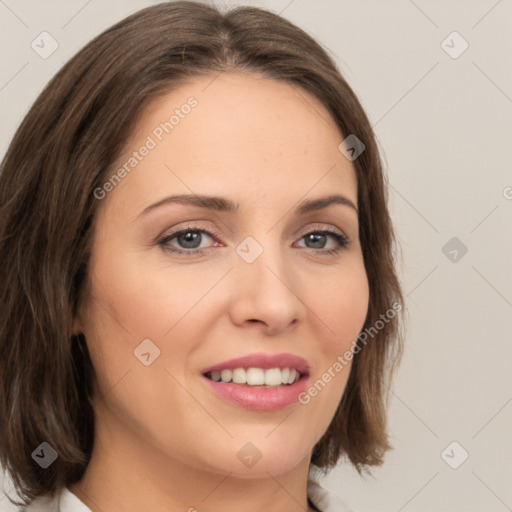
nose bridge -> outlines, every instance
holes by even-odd
[[[238,325],[249,321],[253,323],[257,321],[266,325],[269,330],[276,331],[284,329],[302,316],[302,304],[297,295],[296,288],[300,285],[295,277],[283,246],[276,242],[270,243],[271,237],[268,237],[265,246],[260,245],[259,254],[251,261],[243,256],[257,249],[253,241],[249,240],[239,246],[247,252],[240,254],[236,262],[233,276],[236,281],[234,298],[232,311],[233,319]]]

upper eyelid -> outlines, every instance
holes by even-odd
[[[299,230],[300,234],[302,231],[305,235],[312,231],[325,231],[329,232],[330,231],[337,232],[342,235],[348,237],[345,232],[345,231],[331,224],[327,224],[315,223],[312,226],[310,225],[303,229],[305,230]]]
[[[157,238],[161,239],[165,238],[179,234],[183,232],[190,231],[198,231],[205,232],[212,236],[218,236],[220,233],[220,231],[210,228],[204,225],[190,225],[190,221],[187,226],[179,227],[166,234],[163,234]],[[304,233],[300,236],[304,236],[304,235],[314,231],[328,231],[338,232],[342,235],[348,237],[344,231],[334,226],[325,224],[316,223],[313,225],[302,229],[297,233]]]
[[[188,231],[202,231],[206,232],[211,235],[219,234],[220,231],[204,224],[199,221],[189,221],[184,223],[180,223],[177,228],[173,228],[172,230],[165,230],[162,234],[158,236],[158,239],[166,238],[170,236],[174,236],[180,233]],[[200,222],[196,225],[190,225],[195,222]],[[180,225],[183,224],[183,226]]]

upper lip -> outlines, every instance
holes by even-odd
[[[235,358],[222,362],[216,364],[206,368],[201,372],[204,374],[214,371],[220,371],[225,369],[248,368],[252,367],[265,369],[278,368],[294,368],[302,375],[307,375],[309,372],[309,364],[304,358],[288,353],[273,354],[257,353],[247,355]]]

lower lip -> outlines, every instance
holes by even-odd
[[[298,402],[298,396],[307,389],[307,377],[303,376],[296,382],[290,385],[269,388],[255,387],[230,383],[216,382],[202,375],[202,378],[206,383],[217,395],[230,402],[247,409],[266,411],[278,410]]]

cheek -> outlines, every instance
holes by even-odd
[[[299,402],[303,408],[303,414],[308,418],[315,417],[317,420],[311,433],[315,437],[316,443],[320,440],[329,426],[336,412],[345,390],[352,366],[353,346],[364,325],[368,309],[369,290],[365,271],[361,268],[345,277],[343,285],[333,282],[325,287],[325,291],[317,300],[317,305],[321,307],[322,321],[317,324],[318,329],[321,322],[329,327],[322,331],[326,333],[324,337],[316,337],[319,349],[315,361],[309,386],[303,394],[299,396]]]
[[[155,258],[146,258],[142,252],[133,251],[125,253],[116,259],[107,254],[96,260],[94,274],[93,292],[103,304],[110,314],[110,321],[114,321],[124,334],[130,333],[132,340],[148,338],[162,339],[172,335],[172,330],[185,319],[194,314],[198,304],[204,300],[223,269],[216,269],[215,274],[205,266],[191,266],[168,265],[164,257],[158,254]]]
[[[313,334],[313,339],[317,340],[318,348],[309,388],[299,401],[304,405],[306,410],[318,418],[317,433],[318,439],[327,428],[335,413],[344,392],[351,368],[353,346],[364,325],[368,309],[369,287],[366,272],[361,258],[354,258],[332,275],[337,277],[330,279],[324,279],[310,296],[312,308],[320,319],[316,324],[317,329],[326,335]]]
[[[357,337],[363,327],[367,315],[369,299],[369,287],[366,273],[362,261],[355,260],[354,264],[348,265],[333,275],[334,277],[324,279],[315,287],[310,295],[311,303],[316,305],[314,311],[324,325],[328,340],[326,349],[331,355],[335,352],[346,350]]]
[[[181,381],[187,378],[187,373],[190,369],[186,363],[199,348],[213,328],[213,322],[220,316],[221,302],[210,289],[226,271],[222,268],[216,268],[214,272],[204,266],[171,267],[160,255],[156,262],[148,262],[140,251],[127,251],[115,258],[103,247],[91,264],[91,294],[94,299],[89,301],[86,336],[92,361],[97,373],[100,388],[104,393],[115,386],[129,370],[127,381],[135,381],[154,398],[169,400],[169,394],[164,398],[161,394],[163,389],[175,389],[175,396],[183,398],[179,388],[163,369],[169,369],[173,375]],[[149,367],[144,366],[136,356],[140,347],[148,346],[140,344],[148,338],[157,347],[149,346],[158,356]],[[138,395],[134,392],[131,401]],[[125,383],[117,389],[129,384]]]
[[[105,403],[110,411],[138,429],[149,428],[156,438],[161,431],[169,430],[177,435],[185,429],[184,420],[204,424],[204,418],[197,404],[178,382],[184,382],[189,367],[185,364],[190,355],[205,338],[208,331],[208,320],[197,315],[203,305],[201,297],[205,295],[215,281],[214,276],[204,276],[178,269],[164,268],[156,269],[139,261],[136,253],[125,254],[116,261],[104,253],[99,253],[92,265],[91,295],[93,299],[89,301],[84,329],[101,396],[107,396]],[[146,367],[134,353],[146,338],[152,341],[159,351],[157,358]],[[150,360],[155,349],[149,344]],[[141,427],[141,418],[145,418],[147,425]]]

